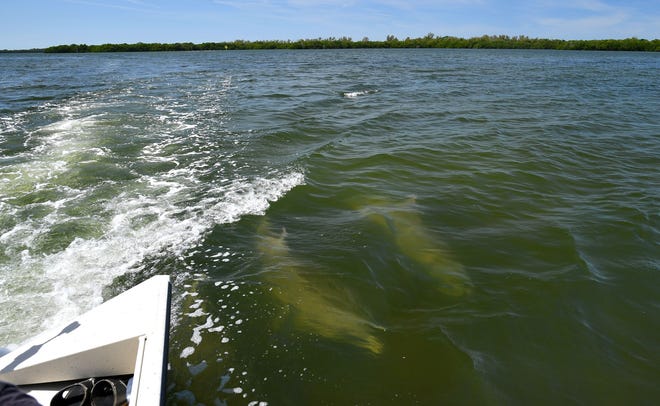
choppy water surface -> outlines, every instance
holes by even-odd
[[[344,50],[65,55],[0,55],[0,345],[8,346],[80,313],[156,273],[172,275],[174,299],[168,382],[169,405],[317,404],[650,404],[660,397],[660,115],[660,54],[451,50]]]

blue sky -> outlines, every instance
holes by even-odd
[[[373,40],[382,40],[390,34],[399,38],[424,36],[428,33],[465,37],[500,34],[563,39],[591,39],[635,37],[650,39],[660,38],[660,0],[423,0],[413,1],[391,0],[138,0],[1,0],[0,49],[37,48],[60,44],[79,43],[89,44],[133,42],[214,42],[237,40],[322,38],[347,36],[357,40],[367,37]]]

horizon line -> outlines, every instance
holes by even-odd
[[[0,49],[2,53],[40,52],[57,47],[78,46],[94,47],[105,46],[160,45],[174,45],[183,44],[197,46],[208,44],[250,44],[269,43],[291,44],[300,43],[306,41],[344,41],[354,44],[365,44],[390,43],[425,40],[434,40],[449,39],[466,41],[473,40],[484,39],[512,41],[546,41],[561,42],[565,43],[570,42],[583,42],[614,41],[619,42],[630,40],[653,42],[660,40],[657,38],[653,39],[641,38],[634,36],[623,38],[566,39],[554,38],[532,37],[523,34],[511,36],[503,34],[492,35],[484,34],[480,36],[462,37],[450,35],[440,36],[430,33],[425,36],[412,38],[409,36],[403,39],[400,39],[393,35],[388,35],[385,40],[373,40],[365,36],[360,40],[355,40],[348,36],[332,37],[322,37],[291,39],[270,39],[250,40],[238,39],[230,40],[195,42],[188,41],[166,42],[145,42],[141,41],[128,43],[126,42],[107,42],[95,44],[80,43],[58,44],[44,47],[4,49]]]

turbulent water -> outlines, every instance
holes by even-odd
[[[62,55],[0,54],[0,346],[12,346],[45,328],[59,324],[155,274],[171,274],[174,296],[167,395],[171,405],[431,404],[652,404],[660,393],[660,55],[639,53],[455,50],[336,50]],[[107,328],[121,328],[121,320],[109,320]]]

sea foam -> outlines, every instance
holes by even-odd
[[[165,256],[178,257],[199,242],[214,225],[237,221],[244,215],[263,213],[270,205],[296,186],[304,183],[304,174],[297,170],[270,172],[264,176],[237,176],[219,171],[217,180],[209,181],[209,160],[218,159],[216,150],[208,148],[202,134],[180,134],[185,120],[195,118],[182,115],[163,124],[152,121],[163,135],[143,141],[142,155],[135,158],[118,156],[106,137],[116,140],[124,130],[124,123],[103,113],[89,113],[89,104],[72,102],[64,106],[54,106],[51,113],[57,120],[37,128],[26,135],[31,148],[18,154],[14,160],[0,168],[0,287],[0,318],[6,324],[0,333],[0,345],[17,342],[41,330],[67,321],[103,301],[103,289],[118,276],[142,269],[144,259]],[[95,165],[94,160],[104,160],[129,175],[116,180],[103,172],[90,177],[81,164]],[[172,169],[139,175],[128,168],[142,161],[173,163]],[[225,165],[237,166],[237,156],[225,161]],[[186,126],[186,131],[193,131],[195,126]],[[96,109],[103,109],[105,105],[97,103]],[[191,140],[196,143],[191,146],[184,144]]]

